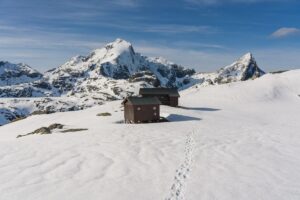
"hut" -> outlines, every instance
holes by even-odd
[[[178,99],[180,96],[177,89],[175,88],[141,88],[138,93],[144,97],[157,97],[163,105],[168,105],[173,107],[177,107],[178,105]]]
[[[159,121],[160,119],[160,105],[161,103],[157,97],[127,97],[122,103],[124,106],[124,115],[125,123],[139,123],[148,122]]]

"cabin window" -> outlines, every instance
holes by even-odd
[[[157,109],[155,105],[153,108],[153,110],[156,110]]]
[[[141,109],[141,107],[137,107],[137,110],[140,111]]]
[[[154,116],[158,115],[156,114],[158,113],[154,112]]]

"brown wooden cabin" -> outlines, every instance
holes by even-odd
[[[144,97],[157,97],[163,105],[168,105],[173,107],[177,107],[178,105],[178,99],[180,96],[177,89],[175,88],[140,88],[139,94],[143,96]]]
[[[161,103],[157,97],[127,97],[122,103],[124,106],[124,115],[125,123],[139,123],[148,122],[159,121],[160,117],[160,105]]]

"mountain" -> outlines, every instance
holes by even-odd
[[[167,61],[161,58],[149,58],[140,54],[135,52],[131,43],[121,39],[117,39],[113,42],[108,44],[104,47],[100,49],[96,49],[87,56],[77,56],[72,58],[72,59],[56,69],[49,71],[45,74],[46,79],[63,94],[72,90],[88,79],[110,78],[116,80],[127,80],[130,82],[138,82],[143,81],[155,87],[161,86],[162,87],[180,87],[186,83],[188,78],[196,72],[192,69],[187,69],[179,65]]]
[[[245,81],[250,79],[254,79],[260,77],[266,73],[263,70],[259,68],[255,60],[255,59],[251,53],[247,53],[241,57],[236,61],[230,65],[223,67],[215,72],[209,73],[197,73],[195,74],[191,77],[194,81],[184,87],[189,87],[194,85],[198,86],[201,85],[203,86],[208,85],[212,85],[229,83],[239,81]]]
[[[0,61],[0,86],[4,86],[15,85],[19,84],[32,82],[40,79],[44,76],[43,75],[29,66],[25,64],[22,63],[18,64],[13,64],[8,62],[2,61]]]
[[[262,76],[264,73],[258,66],[253,56],[249,53],[245,55],[232,64],[212,73],[196,73],[193,69],[189,69],[160,57],[156,58],[146,57],[135,51],[131,43],[121,39],[116,39],[115,41],[106,45],[102,48],[94,50],[88,56],[76,56],[72,58],[64,64],[43,74],[40,73],[24,64],[13,64],[6,62],[1,62],[1,73],[0,97],[5,98],[18,97],[18,99],[4,99],[0,100],[0,116],[6,118],[0,125],[6,123],[15,119],[25,117],[32,113],[48,113],[60,111],[67,111],[78,110],[101,104],[105,102],[124,98],[130,95],[137,94],[140,87],[176,87],[181,90],[192,86],[196,87],[201,86],[220,84],[251,79]],[[26,97],[35,97],[34,99]]]
[[[265,74],[265,72],[260,69],[257,64],[252,54],[251,53],[247,53],[232,64],[223,68],[221,68],[218,72],[218,77],[217,82],[221,83],[225,83],[237,81],[244,81],[249,79],[253,79],[261,76]]]

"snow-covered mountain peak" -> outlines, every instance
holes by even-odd
[[[252,62],[255,62],[255,58],[254,58],[252,53],[249,52],[247,53],[238,59],[237,62],[244,65],[245,66]]]
[[[28,65],[23,63],[16,64],[10,63],[6,61],[0,61],[0,86],[16,85],[17,84],[25,83],[37,80],[41,78],[42,78],[42,74],[37,71],[33,69]]]
[[[266,73],[260,69],[257,64],[255,60],[255,59],[251,53],[247,53],[241,57],[236,61],[230,65],[220,69],[218,72],[222,78],[225,82],[229,82],[239,80],[246,80],[262,76],[262,75]]]
[[[37,72],[37,71],[31,68],[31,67],[24,63],[13,64],[6,61],[0,61],[0,73],[2,73],[6,71],[6,72],[9,71],[20,71],[18,70],[26,71],[30,73],[32,73]]]
[[[255,60],[254,56],[250,53],[246,53],[230,65],[224,67],[213,73],[198,73],[192,77],[196,80],[201,80],[197,82],[204,86],[206,85],[221,84],[239,81],[244,81],[249,79],[253,79],[261,76],[265,74],[265,72],[259,68]]]
[[[132,50],[132,44],[129,42],[120,38],[117,38],[116,40],[112,42],[107,44],[106,46],[105,44],[105,48],[108,50],[111,49],[116,49],[114,50],[120,53],[124,52],[122,51]]]
[[[253,58],[253,54],[250,52],[247,53],[240,57],[240,59],[249,60]]]
[[[109,43],[102,48],[94,50],[90,55],[88,58],[92,63],[99,63],[97,64],[108,63],[124,65],[133,64],[134,62],[135,57],[135,53],[131,43],[128,42],[122,39],[118,38],[113,42]]]

